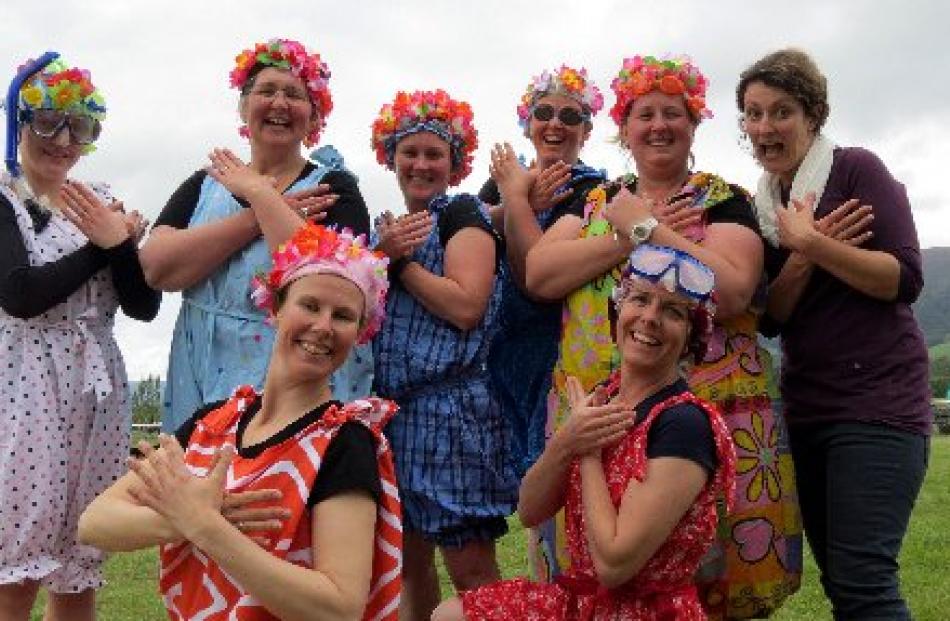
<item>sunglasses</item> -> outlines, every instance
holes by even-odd
[[[631,254],[629,264],[624,274],[624,280],[633,275],[641,277],[655,283],[663,281],[675,286],[676,290],[691,299],[701,303],[709,299],[713,291],[715,280],[714,271],[690,255],[677,249],[649,244],[639,245]],[[624,300],[627,287],[621,287],[616,296],[617,301]]]
[[[566,126],[575,126],[586,120],[588,116],[574,108],[569,107],[559,108],[556,113],[559,121]],[[538,121],[544,122],[549,121],[555,116],[555,108],[549,104],[541,104],[534,107],[532,111],[533,118]]]
[[[36,136],[46,139],[54,138],[64,127],[68,127],[70,138],[75,144],[88,145],[96,141],[101,131],[101,125],[99,121],[87,115],[81,114],[69,114],[60,110],[50,109],[25,109],[20,112],[20,122],[29,124],[31,130]]]

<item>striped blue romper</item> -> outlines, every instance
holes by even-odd
[[[391,287],[387,301],[386,318],[373,343],[376,394],[397,402],[401,409],[385,429],[393,449],[404,514],[404,526],[441,547],[460,547],[470,542],[495,540],[507,531],[505,519],[517,505],[518,481],[509,458],[510,430],[489,387],[490,383],[486,363],[489,343],[494,330],[500,299],[500,278],[495,278],[494,290],[480,326],[465,332],[431,313],[397,282]],[[478,199],[469,195],[441,196],[435,198],[428,207],[435,226],[427,239],[410,258],[438,276],[443,274],[444,249],[440,240],[438,221],[450,205],[459,200],[475,201],[487,225],[487,211]]]

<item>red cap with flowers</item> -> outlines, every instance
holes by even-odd
[[[332,274],[346,279],[354,283],[364,295],[364,309],[358,339],[359,344],[368,342],[380,328],[385,312],[385,303],[388,286],[387,270],[388,258],[378,252],[368,249],[363,235],[354,236],[348,228],[340,232],[314,223],[307,223],[296,231],[293,236],[273,253],[273,266],[269,273],[256,276],[252,279],[252,297],[257,306],[268,313],[268,318],[272,319],[276,313],[276,293],[297,279],[310,274]]]
[[[442,89],[431,91],[398,92],[393,102],[384,104],[372,125],[371,146],[376,152],[378,162],[392,170],[394,166],[395,150],[399,141],[409,135],[424,131],[428,131],[437,135],[449,144],[452,158],[452,172],[449,181],[451,185],[457,185],[471,172],[474,153],[477,147],[477,133],[473,124],[473,112],[467,102],[454,99]]]
[[[243,89],[254,67],[260,65],[287,70],[304,82],[311,101],[319,113],[319,121],[303,142],[309,147],[316,144],[332,109],[332,99],[328,84],[331,75],[328,67],[317,53],[310,54],[302,44],[294,40],[274,38],[265,43],[258,43],[252,48],[243,50],[236,58],[236,65],[230,73],[230,83],[233,88]],[[239,130],[242,136],[247,137],[247,126],[242,126]]]
[[[706,106],[705,98],[707,86],[707,80],[697,67],[692,64],[688,56],[679,56],[661,59],[651,56],[637,56],[625,58],[621,69],[610,85],[618,100],[610,111],[610,116],[618,126],[622,126],[631,105],[637,98],[655,90],[671,95],[682,95],[690,112],[695,119],[712,118],[712,112]]]

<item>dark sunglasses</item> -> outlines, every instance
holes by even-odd
[[[32,132],[39,137],[46,139],[54,138],[64,127],[68,127],[69,133],[72,141],[77,144],[84,145],[92,144],[99,137],[101,130],[101,125],[99,121],[87,115],[79,114],[69,114],[60,110],[50,109],[26,109],[20,111],[20,122],[29,124]]]
[[[560,122],[566,126],[575,126],[586,120],[587,116],[574,108],[568,107],[557,109],[557,117]],[[534,119],[543,122],[550,121],[555,115],[555,108],[549,104],[541,104],[534,107],[532,113]]]

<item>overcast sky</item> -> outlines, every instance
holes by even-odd
[[[607,100],[581,157],[615,177],[632,166],[610,139],[616,132],[605,111],[614,103],[608,84],[626,55],[688,53],[710,80],[709,103],[716,116],[699,127],[694,147],[696,166],[753,189],[760,170],[740,144],[734,91],[738,74],[762,54],[792,44],[810,52],[829,79],[831,114],[825,133],[840,145],[862,145],[876,151],[909,191],[922,247],[950,246],[950,207],[943,179],[950,161],[950,53],[945,43],[950,13],[946,0],[735,2],[563,0],[327,2],[321,0],[273,2],[181,0],[146,1],[4,1],[0,64],[4,85],[19,63],[48,49],[59,51],[69,63],[90,69],[107,100],[109,112],[98,150],[77,165],[75,177],[109,182],[127,205],[154,219],[173,190],[204,162],[211,147],[228,146],[246,155],[246,146],[237,134],[236,92],[228,88],[228,73],[241,49],[275,36],[298,39],[329,63],[334,107],[321,143],[336,145],[358,178],[371,212],[402,209],[393,174],[378,166],[369,146],[369,126],[379,108],[397,89],[442,88],[472,104],[480,141],[474,172],[460,188],[475,192],[487,175],[487,153],[492,143],[508,139],[524,152],[530,149],[516,125],[515,105],[531,75],[563,63],[586,66]],[[148,327],[121,317],[116,325],[131,379],[165,371],[171,334],[179,303],[178,295],[166,295],[159,317]]]

